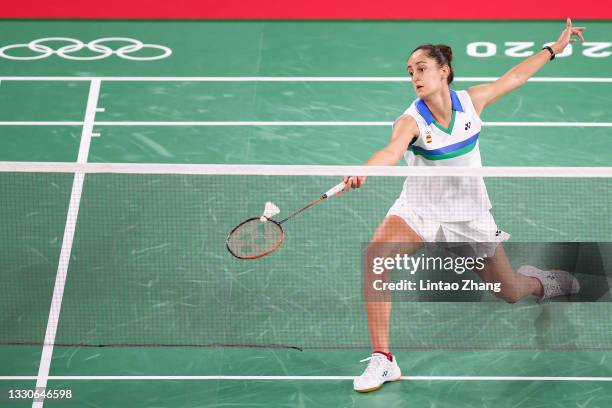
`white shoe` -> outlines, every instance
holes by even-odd
[[[526,265],[519,268],[517,272],[525,276],[533,277],[539,280],[543,287],[543,296],[538,299],[539,302],[557,296],[577,294],[580,290],[580,285],[576,278],[567,272],[560,270],[544,271],[529,265]]]
[[[369,361],[368,367],[367,367],[362,375],[354,379],[354,390],[358,392],[370,392],[379,389],[386,382],[399,380],[401,376],[401,371],[396,361],[396,357],[393,357],[393,361],[389,361],[385,355],[377,353],[373,353],[371,357],[361,360],[361,362]]]

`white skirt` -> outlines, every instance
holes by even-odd
[[[477,217],[470,220],[453,222],[441,221],[423,217],[415,212],[401,196],[388,211],[387,216],[398,216],[403,219],[406,224],[416,232],[425,243],[453,242],[458,243],[470,243],[476,255],[484,258],[493,256],[498,244],[509,239],[511,235],[499,229],[491,213],[487,211]]]

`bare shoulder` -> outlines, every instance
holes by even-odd
[[[398,118],[394,124],[391,139],[385,150],[391,153],[392,157],[396,157],[394,163],[404,154],[408,146],[415,141],[419,134],[419,131],[417,123],[415,119],[412,115],[406,113]]]
[[[477,113],[480,115],[487,104],[490,98],[491,86],[490,84],[481,84],[467,88],[468,94]]]
[[[406,136],[411,138],[419,135],[419,131],[417,123],[415,119],[412,115],[408,114],[404,114],[395,122],[394,127],[394,135],[399,134]]]

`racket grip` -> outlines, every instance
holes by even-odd
[[[327,198],[337,194],[339,192],[343,190],[344,190],[346,184],[343,182],[342,182],[337,185],[333,187],[324,194],[324,198]]]

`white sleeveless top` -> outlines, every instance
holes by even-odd
[[[480,135],[482,122],[474,107],[467,91],[456,91],[450,90],[452,106],[452,118],[448,130],[438,124],[423,100],[419,99],[415,100],[399,119],[406,115],[412,116],[418,125],[419,135],[416,141],[408,147],[405,158],[409,166],[451,166],[482,167],[478,140]],[[491,209],[491,205],[484,181],[482,177],[407,177],[400,198],[407,200],[409,207],[422,217],[443,221],[466,221],[478,218]]]

